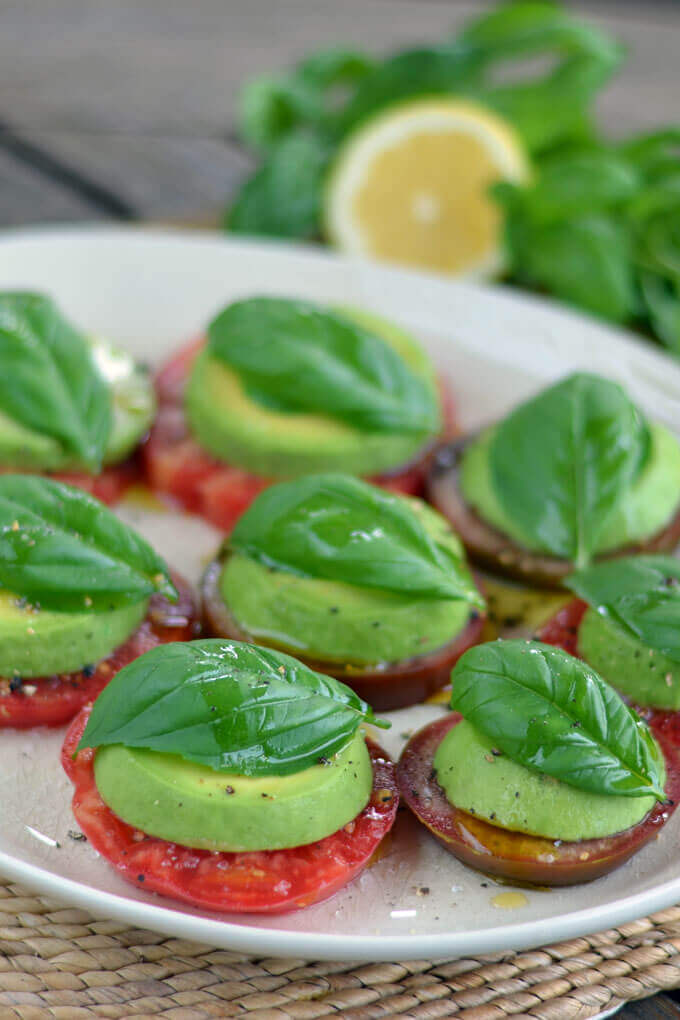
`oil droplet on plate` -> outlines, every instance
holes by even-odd
[[[491,900],[491,904],[495,907],[501,909],[517,909],[528,905],[528,899],[522,892],[503,892],[494,896]]]

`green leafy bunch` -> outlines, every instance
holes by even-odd
[[[595,137],[582,144],[562,146],[538,159],[534,179],[526,188],[504,183],[495,186],[495,194],[505,210],[505,236],[510,278],[519,284],[548,293],[611,322],[640,326],[677,354],[680,347],[680,128],[671,128],[614,144]]]
[[[308,238],[320,235],[323,188],[327,171],[344,139],[366,120],[391,104],[427,95],[455,95],[481,102],[511,122],[532,154],[537,155],[557,145],[572,144],[594,135],[590,112],[593,98],[621,61],[622,49],[609,37],[546,0],[514,0],[467,23],[460,33],[435,44],[399,51],[380,58],[341,47],[312,54],[287,73],[263,75],[247,83],[240,97],[238,125],[241,138],[261,156],[261,163],[225,214],[225,228],[236,232],[294,238]],[[522,64],[545,60],[552,63],[547,71],[533,73]]]

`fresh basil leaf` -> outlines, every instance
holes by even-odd
[[[338,135],[343,137],[366,120],[386,107],[400,101],[424,96],[451,93],[462,95],[469,94],[477,83],[478,56],[467,47],[459,45],[455,40],[438,45],[418,47],[395,53],[379,64],[361,80],[354,94],[344,108],[338,112],[335,128]]]
[[[98,501],[81,490],[41,477],[6,474],[0,476],[0,586],[12,592],[38,602],[45,608],[82,611],[84,604],[95,609],[102,605],[131,603],[139,601],[157,591],[174,600],[177,595],[164,562],[143,539]]]
[[[577,373],[548,388],[516,409],[498,427],[491,443],[490,456],[493,487],[504,510],[531,541],[538,541],[547,552],[574,562],[579,567],[585,567],[597,548],[598,537],[608,515],[622,498],[635,479],[649,451],[649,433],[647,423],[619,385],[595,375]]]
[[[653,332],[660,341],[677,355],[680,355],[680,276],[669,279],[647,270],[642,270],[639,274],[638,280],[643,301]]]
[[[618,694],[582,661],[553,646],[530,641],[502,640],[470,648],[460,659],[452,673],[451,705],[514,761],[530,769],[550,775],[571,786],[596,794],[634,797],[652,795],[661,801],[666,800],[662,783],[664,759],[646,724],[624,703]]]
[[[222,311],[210,325],[208,332],[210,353],[234,369],[252,395],[275,399],[277,406],[292,412],[303,411],[320,412],[365,430],[431,434],[438,432],[440,421],[436,395],[426,381],[414,374],[404,361],[389,345],[373,332],[339,313],[308,302],[279,298],[258,297],[235,302]]]
[[[74,463],[94,471],[100,469],[111,427],[111,395],[109,387],[96,368],[87,340],[65,320],[52,300],[42,295],[23,292],[0,292],[0,410],[23,426],[57,440]]]
[[[680,560],[670,556],[658,555],[642,555],[634,557],[618,559],[597,564],[571,575],[564,582],[566,586],[601,614],[609,618],[648,647],[662,652],[675,662],[680,662]]]
[[[225,217],[225,229],[239,233],[294,238],[309,238],[318,234],[320,214],[322,186],[329,158],[329,147],[324,137],[305,129],[288,135],[275,145],[262,165],[245,183]]]
[[[462,599],[482,609],[484,605],[465,563],[446,546],[433,540],[405,499],[349,476],[327,474],[307,477],[269,487],[260,494],[238,521],[229,540],[231,548],[275,568],[306,576],[338,581],[359,586],[440,599]]]
[[[371,708],[340,681],[312,671],[292,657],[266,648],[216,639],[166,645],[149,651],[122,669],[97,699],[77,749],[115,744],[173,754],[216,770],[247,775],[287,775],[312,766],[343,749],[363,721],[385,726],[390,725],[374,718]]]
[[[513,124],[531,151],[535,153],[569,140],[581,139],[590,133],[590,107],[595,94],[609,78],[623,57],[623,49],[606,35],[555,4],[531,1],[500,5],[469,24],[458,38],[459,43],[477,52],[483,86],[477,90],[477,99],[490,106]],[[504,66],[520,60],[554,56],[555,64],[541,75],[530,73],[519,79],[502,80]]]

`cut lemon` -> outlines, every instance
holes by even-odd
[[[330,175],[325,196],[325,227],[331,243],[346,252],[453,275],[490,276],[502,268],[501,211],[489,194],[490,185],[498,180],[525,181],[528,176],[528,161],[522,143],[510,125],[481,106],[463,100],[427,99],[393,107],[358,129],[342,146]]]

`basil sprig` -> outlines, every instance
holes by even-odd
[[[430,434],[439,430],[440,414],[434,389],[413,371],[389,345],[373,332],[336,312],[308,302],[270,297],[257,297],[233,303],[221,312],[208,329],[210,353],[236,371],[249,392],[266,404],[290,412],[318,412],[337,418],[363,430]]]
[[[680,663],[680,561],[674,557],[661,555],[645,555],[615,560],[594,565],[567,578],[564,584],[597,611],[617,624],[648,647],[662,652],[675,662]]]
[[[343,582],[354,585],[438,599],[462,599],[482,609],[484,603],[463,560],[448,547],[432,538],[406,500],[350,476],[326,474],[307,477],[269,487],[262,492],[238,521],[229,539],[231,548],[272,567],[305,576]]]
[[[110,388],[97,369],[86,339],[65,320],[52,300],[43,295],[20,292],[0,292],[0,410],[21,425],[56,440],[63,448],[66,457],[74,463],[94,471],[100,469],[110,430],[112,413]]]
[[[587,565],[597,548],[598,538],[608,516],[635,480],[649,450],[649,431],[645,420],[618,384],[594,375],[577,373],[547,389],[515,410],[498,427],[491,443],[490,458],[492,482],[497,498],[506,513],[530,541],[538,541],[547,552],[574,562],[579,568]]]
[[[662,755],[645,722],[588,665],[553,646],[522,640],[501,640],[471,648],[462,656],[452,672],[451,705],[511,759],[528,768],[551,776],[569,785],[596,794],[636,797],[650,795],[664,801]]]
[[[257,646],[215,639],[172,644],[153,649],[124,667],[97,699],[77,749],[115,744],[173,754],[216,770],[247,775],[287,775],[307,768],[343,749],[363,721],[386,727],[390,725],[374,718],[370,707],[340,681],[315,672],[288,655]]]
[[[143,539],[97,500],[79,489],[40,477],[6,474],[0,476],[0,586],[45,607],[65,611],[135,603],[157,591],[174,600],[177,594],[164,562]]]

